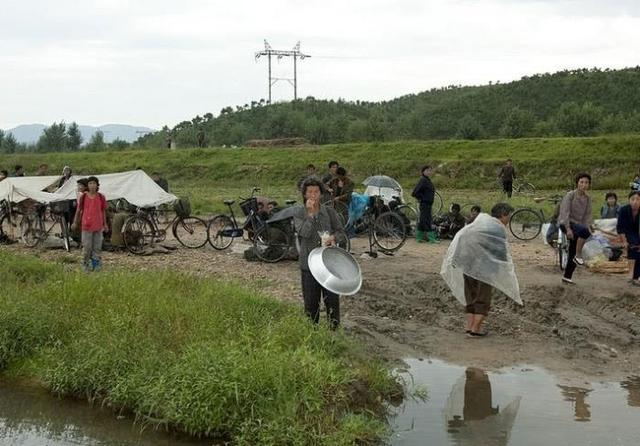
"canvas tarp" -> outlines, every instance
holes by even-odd
[[[64,200],[64,198],[52,193],[42,192],[46,189],[49,189],[58,183],[60,176],[28,176],[26,177],[10,177],[0,182],[0,200],[6,200],[14,203],[18,203],[27,199],[31,199],[42,203],[46,203]]]
[[[139,207],[153,207],[172,202],[178,199],[176,196],[166,192],[159,186],[143,170],[135,170],[134,171],[97,175],[100,184],[99,189],[100,193],[104,194],[107,200],[125,199],[128,202]],[[76,183],[78,179],[87,177],[89,175],[79,176],[75,175],[59,189],[54,194],[71,200],[76,198]]]

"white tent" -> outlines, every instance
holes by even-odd
[[[16,203],[23,201],[27,199],[32,199],[38,202],[46,203],[64,200],[65,199],[55,194],[44,192],[42,191],[57,184],[61,176],[29,176],[27,177],[10,177],[0,182],[0,200],[5,200]]]
[[[99,175],[95,175],[99,181],[99,191],[104,194],[107,200],[125,199],[130,203],[139,207],[153,207],[172,202],[178,199],[176,196],[166,192],[159,186],[142,170],[131,171]],[[59,189],[53,194],[64,199],[72,200],[76,198],[76,183],[78,179],[88,177],[88,175],[79,176],[74,175]]]

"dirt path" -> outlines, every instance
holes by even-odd
[[[411,240],[394,256],[367,257],[365,240],[354,240],[352,251],[361,263],[364,280],[363,289],[355,296],[342,298],[343,324],[346,330],[364,342],[370,350],[392,360],[408,357],[436,357],[456,363],[491,369],[517,364],[541,365],[565,377],[617,378],[640,372],[640,290],[627,284],[626,276],[594,274],[581,267],[574,276],[577,285],[569,286],[561,284],[559,271],[554,263],[554,252],[540,242],[515,243],[511,246],[525,304],[522,308],[503,296],[495,296],[492,310],[487,320],[490,336],[480,339],[467,337],[464,333],[464,309],[452,296],[438,273],[448,242],[436,246],[419,244]],[[163,269],[184,270],[202,276],[237,280],[243,284],[257,282],[276,298],[301,304],[298,264],[292,261],[269,264],[246,262],[242,256],[243,244],[234,243],[231,249],[221,252],[209,248],[198,250],[180,249],[169,254],[141,257],[120,253],[106,253],[105,268]],[[42,257],[60,261],[63,256],[79,260],[79,251],[70,254],[50,250],[37,252]],[[0,248],[23,251],[24,247],[13,246]]]

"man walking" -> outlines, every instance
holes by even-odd
[[[435,188],[430,178],[433,173],[433,168],[429,165],[424,165],[421,170],[421,178],[414,188],[412,195],[419,203],[419,219],[416,231],[416,240],[420,243],[426,241],[430,243],[439,243],[432,227],[432,210],[435,194]],[[427,240],[425,240],[425,233],[427,236]]]
[[[512,197],[513,186],[513,182],[516,177],[516,173],[511,159],[507,159],[505,165],[501,169],[498,176],[499,179],[502,183],[503,188],[503,192],[506,193],[507,197],[510,198]]]

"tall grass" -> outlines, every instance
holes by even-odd
[[[300,309],[248,291],[236,285],[165,272],[111,272],[89,276],[64,270],[62,265],[47,265],[34,258],[10,255],[0,251],[0,283],[4,284],[0,302],[0,367],[13,375],[38,380],[57,394],[76,396],[107,405],[117,410],[133,411],[142,422],[163,424],[187,433],[222,438],[237,444],[359,444],[376,441],[387,431],[384,422],[374,414],[384,399],[398,392],[398,385],[385,366],[364,356],[341,333],[333,333],[323,326],[315,327],[302,317]],[[354,388],[361,390],[354,399]]]

